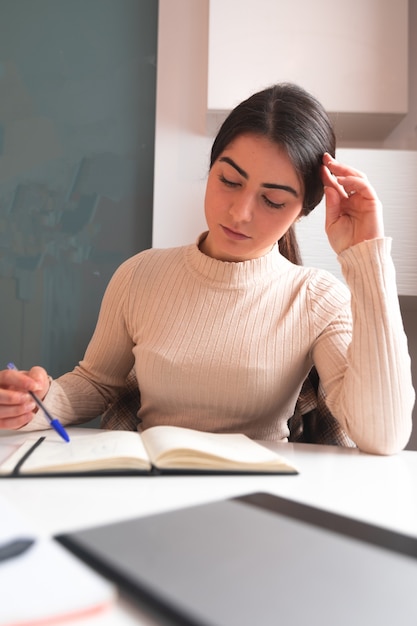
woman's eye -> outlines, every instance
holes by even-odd
[[[220,175],[219,178],[222,183],[229,187],[237,187],[241,184],[240,183],[234,182],[227,179],[222,175]]]
[[[267,205],[268,206],[275,209],[281,209],[285,208],[286,204],[284,203],[275,203],[271,201],[268,197],[264,196],[263,197],[264,201]]]

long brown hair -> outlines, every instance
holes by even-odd
[[[232,141],[242,134],[253,134],[262,136],[277,144],[286,151],[302,183],[304,193],[303,206],[303,214],[306,215],[314,209],[323,197],[323,186],[320,173],[323,155],[326,151],[334,156],[335,152],[335,136],[332,125],[324,108],[318,100],[299,86],[289,83],[280,83],[254,94],[234,108],[220,127],[211,149],[210,168]],[[293,263],[301,264],[301,258],[294,228],[290,228],[278,242],[280,252]]]
[[[278,244],[280,253],[285,257],[291,262],[297,265],[302,265],[302,259],[298,243],[295,232],[292,225],[283,236],[279,239]]]

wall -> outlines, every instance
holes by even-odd
[[[151,245],[156,81],[157,13],[158,3],[154,0],[0,0],[0,365],[12,360],[22,369],[41,363],[54,377],[73,367],[83,354],[94,327],[103,292],[113,271],[125,258]]]
[[[205,183],[211,144],[211,137],[208,131],[210,124],[206,117],[208,42],[208,0],[160,0],[155,153],[155,169],[153,243],[154,247],[166,247],[191,243],[205,227],[203,208]],[[385,140],[375,143],[355,143],[355,147],[385,148],[417,150],[417,74],[416,70],[417,48],[417,0],[410,0],[410,94],[409,113]],[[413,364],[414,381],[417,386],[417,329],[414,323],[417,298],[405,297],[401,301]],[[417,427],[408,447],[417,449]],[[417,425],[417,413],[415,408],[414,420]]]

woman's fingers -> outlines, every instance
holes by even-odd
[[[34,367],[29,372],[12,369],[0,370],[0,429],[15,429],[20,428],[31,421],[37,409],[37,405],[31,396],[29,392],[36,394],[42,399],[47,393],[49,386],[49,380],[46,371],[40,367]]]
[[[374,190],[365,174],[356,169],[339,162],[326,154],[323,159],[322,176],[322,181],[325,187],[326,207],[326,232],[332,247],[338,253],[365,240],[384,236],[382,213],[382,206]]]

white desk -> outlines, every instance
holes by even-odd
[[[298,444],[269,445],[297,464],[301,474],[294,476],[193,476],[84,478],[0,479],[0,493],[41,532],[50,535],[104,523],[121,520],[257,491],[264,491],[309,504],[412,535],[417,537],[417,452],[407,451],[391,457],[380,457],[363,454],[354,449]],[[154,623],[126,602],[122,601],[112,612],[100,618],[76,623],[80,626],[117,626],[149,625]]]

